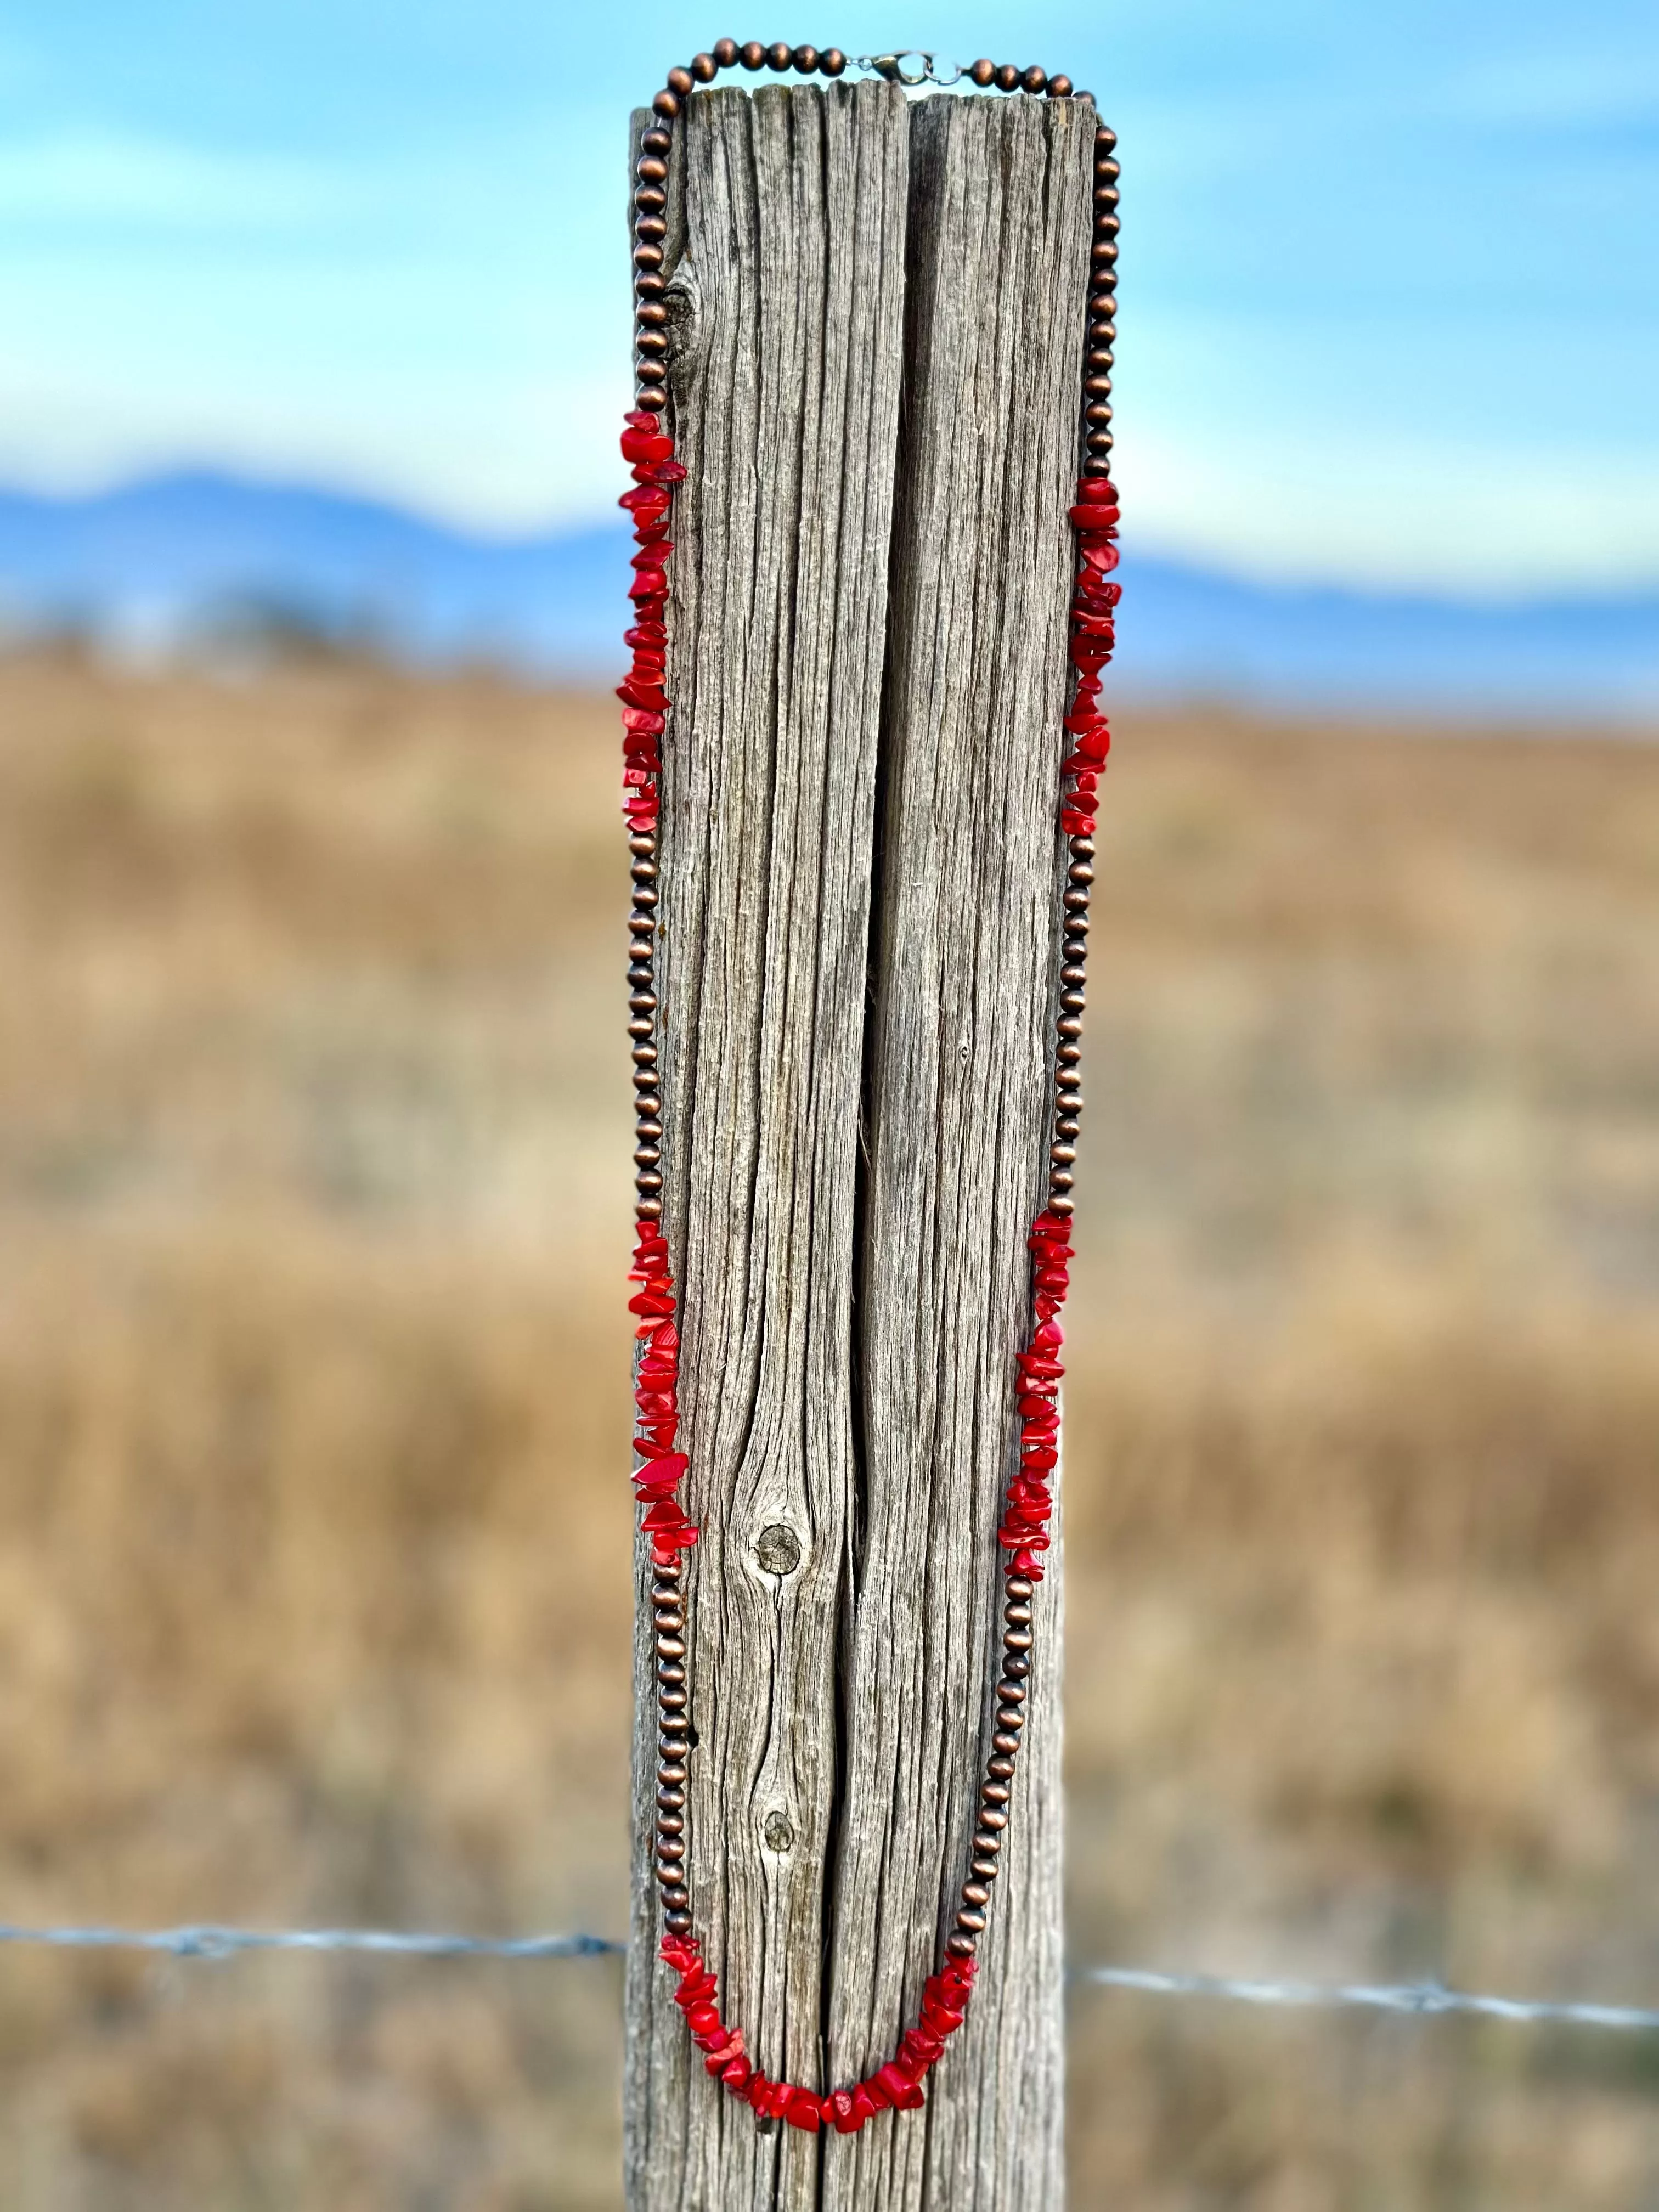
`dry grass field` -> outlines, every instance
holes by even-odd
[[[628,1564],[623,874],[611,714],[593,702],[351,667],[143,680],[40,657],[0,668],[0,1917],[622,1929]],[[1239,1972],[1408,1978],[1659,2003],[1659,746],[1267,728],[1211,720],[1127,721],[1105,811],[1068,1456],[1072,1942],[1077,1957]],[[615,1967],[269,1959],[171,1965],[0,1950],[0,2205],[38,2212],[593,2212],[617,2203],[618,1977]],[[1080,1990],[1073,2002],[1073,2203],[1079,2212],[1635,2212],[1659,2202],[1659,2040],[1369,2016],[1294,2016]]]

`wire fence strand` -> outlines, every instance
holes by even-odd
[[[48,1946],[76,1949],[131,1949],[184,1958],[221,1959],[251,1952],[359,1953],[434,1958],[552,1959],[621,1955],[627,1949],[623,1942],[584,1933],[550,1935],[518,1938],[488,1938],[440,1932],[337,1929],[262,1930],[204,1923],[143,1931],[103,1926],[30,1927],[0,1923],[0,1944]]]
[[[628,1947],[621,1941],[580,1932],[495,1939],[446,1932],[341,1929],[255,1929],[204,1923],[148,1930],[94,1925],[40,1926],[0,1923],[0,1944],[140,1951],[181,1959],[216,1960],[251,1953],[354,1954],[424,1958],[524,1960],[623,1956]],[[1071,1969],[1072,1982],[1146,1995],[1228,2001],[1264,2007],[1372,2009],[1407,2015],[1473,2014],[1523,2024],[1554,2024],[1638,2032],[1659,2031],[1659,2008],[1551,1999],[1531,1999],[1457,1990],[1433,1981],[1395,1984],[1243,1978],[1112,1966],[1089,1966]]]

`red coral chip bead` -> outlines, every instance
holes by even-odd
[[[620,441],[622,458],[629,463],[637,465],[656,465],[669,461],[674,454],[674,443],[672,437],[639,427],[628,429],[623,433]]]
[[[925,2094],[919,2084],[910,2080],[896,2063],[890,2061],[878,2069],[874,2079],[886,2092],[891,2104],[897,2109],[912,2110],[921,2108],[926,2102]]]
[[[1096,530],[1116,522],[1120,516],[1120,509],[1115,505],[1091,503],[1073,506],[1068,511],[1068,519],[1074,528],[1079,531]]]
[[[789,2124],[807,2132],[817,2133],[823,2122],[822,2101],[817,2094],[805,2088],[794,2087],[790,2090],[783,2116]]]
[[[943,2056],[944,2042],[936,2035],[918,2028],[908,2031],[903,2039],[896,2063],[917,2081]]]
[[[746,2057],[739,2057],[730,2063],[722,2071],[720,2078],[735,2094],[743,2095],[752,2074],[752,2066]]]
[[[1108,477],[1085,477],[1077,480],[1077,496],[1081,502],[1091,505],[1112,505],[1117,503],[1119,495],[1115,486]]]
[[[824,2100],[825,2117],[839,2132],[845,2134],[856,2132],[861,2124],[854,2094],[844,2088],[832,2093]]]
[[[880,2110],[866,2084],[860,2083],[851,2092],[855,2128],[861,2127]]]
[[[629,592],[629,598],[641,600],[659,599],[665,594],[667,580],[665,572],[658,568],[641,571],[636,575]]]

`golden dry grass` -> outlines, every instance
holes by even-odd
[[[0,669],[0,1917],[622,1927],[627,1617],[622,871],[611,714],[597,702],[358,669],[139,680],[40,658]],[[1407,1977],[1656,2001],[1659,1906],[1649,1867],[1659,1765],[1659,751],[1609,744],[1272,729],[1210,720],[1127,724],[1103,837],[1068,1469],[1073,1941],[1078,1956],[1240,1971]],[[264,1960],[172,1966],[0,1952],[0,2203],[54,2212],[437,2212],[614,2206],[618,2031],[615,1968]],[[1073,2200],[1079,2209],[1623,2212],[1659,2194],[1659,2045],[1443,2021],[1296,2018],[1085,1991],[1073,2001]]]

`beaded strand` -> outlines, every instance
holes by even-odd
[[[1020,1465],[1009,1485],[997,1541],[1002,1553],[1003,1636],[994,1721],[966,1877],[940,1966],[924,1984],[919,2014],[892,2057],[859,2083],[827,2093],[767,2078],[720,2011],[717,1977],[706,1966],[690,1911],[685,1816],[689,1745],[684,1555],[698,1535],[678,1497],[688,1460],[678,1449],[678,1305],[662,1222],[662,1101],[655,981],[661,746],[671,703],[664,691],[672,493],[685,474],[665,424],[668,340],[664,265],[672,128],[693,90],[732,67],[841,77],[848,64],[840,50],[724,40],[669,72],[635,156],[633,234],[635,407],[626,416],[621,450],[635,482],[620,502],[634,520],[632,666],[619,690],[624,727],[624,809],[632,864],[629,1002],[635,1103],[636,1231],[629,1309],[636,1322],[635,1487],[652,1554],[659,1735],[653,1848],[664,1924],[659,1954],[677,1977],[676,1997],[709,2073],[767,2123],[854,2133],[879,2111],[922,2106],[925,2079],[966,2014],[1006,1831],[1032,1669],[1034,1588],[1042,1575],[1059,1447],[1060,1316],[1069,1283],[1073,1174],[1081,1106],[1080,1036],[1098,782],[1111,746],[1097,701],[1115,641],[1118,505],[1110,471],[1118,191],[1115,133],[1097,127],[1079,476],[1069,517],[1079,546],[1067,645],[1075,684],[1066,718],[1060,820],[1067,848],[1047,1202],[1031,1226],[1032,1324],[1028,1346],[1018,1355]],[[981,58],[960,73],[979,88],[1093,103],[1064,76]],[[918,82],[898,55],[866,64],[893,82]]]

